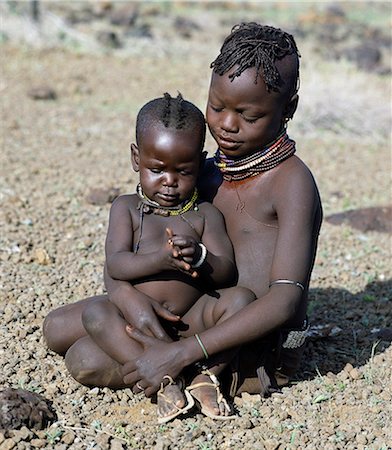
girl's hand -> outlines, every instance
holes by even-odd
[[[116,303],[123,315],[125,320],[131,325],[138,328],[144,334],[170,343],[172,340],[164,330],[159,320],[159,317],[172,322],[180,321],[180,317],[174,314],[160,304],[155,300],[143,293],[134,289],[132,294],[132,298],[121,301]]]
[[[123,379],[126,384],[133,385],[137,382],[142,386],[145,394],[148,397],[152,396],[159,389],[163,378],[168,375],[175,379],[183,369],[182,362],[182,349],[178,342],[168,343],[146,335],[139,330],[127,326],[126,330],[129,336],[140,343],[144,347],[144,352],[138,357],[124,364],[122,368]]]

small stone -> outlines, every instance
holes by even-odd
[[[71,431],[66,431],[63,435],[61,439],[61,440],[64,444],[69,445],[73,443],[75,439],[75,434]]]
[[[362,377],[361,373],[357,368],[353,368],[349,373],[350,376],[353,380],[357,380],[361,378]]]
[[[363,445],[367,444],[367,437],[363,434],[358,434],[356,437],[356,442]]]
[[[99,392],[99,388],[97,387],[93,388],[89,391],[89,394],[93,395],[97,395]]]
[[[48,86],[38,86],[30,89],[27,93],[29,97],[35,100],[54,100],[58,97],[54,89]]]
[[[120,440],[116,439],[112,439],[110,443],[110,450],[122,450],[124,449],[123,444]]]
[[[99,30],[101,31],[97,32],[96,38],[98,42],[107,47],[114,48],[120,48],[121,44],[119,40],[118,35],[114,32],[110,30]]]
[[[383,328],[379,330],[377,334],[377,338],[383,340],[388,341],[392,341],[392,328]]]
[[[274,450],[278,449],[280,444],[279,443],[277,440],[273,439],[268,439],[263,442],[264,445],[266,450]]]
[[[51,259],[46,250],[42,248],[37,248],[34,253],[34,259],[38,264],[43,265],[47,265],[51,263]]]
[[[30,442],[32,448],[42,448],[46,446],[47,442],[46,440],[42,439],[32,439]]]
[[[352,364],[348,363],[347,363],[344,368],[343,370],[347,373],[350,373],[353,369],[353,368]]]
[[[4,450],[9,450],[15,447],[17,444],[14,440],[9,438],[10,439],[6,439],[1,445],[1,449]]]

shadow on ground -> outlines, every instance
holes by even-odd
[[[361,292],[354,294],[344,289],[329,288],[325,289],[311,289],[309,293],[309,317],[311,325],[324,325],[328,324],[341,330],[336,335],[324,338],[309,341],[303,357],[302,370],[299,370],[299,380],[311,379],[319,374],[323,375],[329,372],[337,374],[349,363],[356,367],[366,364],[372,356],[382,352],[391,345],[392,325],[392,278],[391,280],[371,282]]]

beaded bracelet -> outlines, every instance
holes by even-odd
[[[198,334],[195,334],[195,337],[202,350],[206,360],[207,358],[208,360],[209,356],[208,353]]]
[[[196,263],[192,264],[192,268],[198,268],[204,263],[207,256],[207,249],[205,245],[201,243],[198,244],[201,250],[201,254],[199,259]]]

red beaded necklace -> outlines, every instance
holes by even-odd
[[[223,175],[224,180],[231,181],[236,181],[241,180],[258,175],[260,173],[271,169],[290,157],[295,153],[295,142],[289,138],[285,129],[276,139],[261,150],[241,158],[234,159],[226,156],[219,148],[214,156],[214,162]]]

